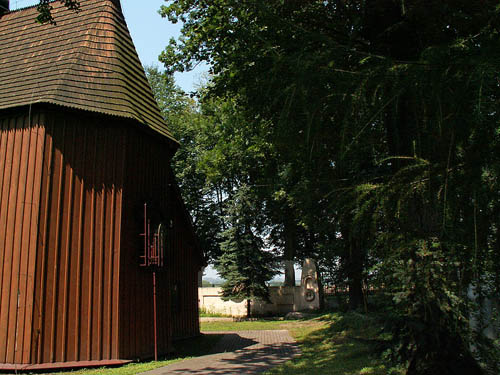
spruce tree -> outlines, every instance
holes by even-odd
[[[224,300],[247,300],[247,317],[250,317],[250,300],[262,300],[269,301],[269,291],[267,283],[275,274],[273,256],[263,249],[264,242],[257,232],[257,216],[254,215],[256,206],[254,197],[247,186],[243,184],[231,200],[228,210],[228,221],[230,226],[222,234],[221,250],[222,254],[219,259],[216,268],[219,273],[225,280],[222,286],[222,295]]]

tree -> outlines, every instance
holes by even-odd
[[[269,123],[270,139],[275,150],[275,158],[269,160],[268,189],[270,216],[275,227],[275,244],[280,247],[288,260],[294,260],[298,253],[305,255],[305,240],[300,237],[304,234],[310,244],[317,227],[325,226],[323,218],[313,213],[320,203],[325,211],[336,212],[329,207],[333,180],[344,180],[348,171],[339,163],[338,156],[342,143],[335,140],[342,138],[337,108],[350,103],[341,96],[332,95],[333,86],[340,90],[344,84],[351,85],[360,79],[349,77],[349,81],[336,69],[330,69],[330,64],[338,53],[327,47],[332,42],[317,32],[331,27],[332,23],[323,18],[330,15],[335,9],[323,9],[318,2],[267,2],[247,1],[243,3],[228,1],[219,7],[210,7],[206,4],[190,1],[176,1],[161,10],[174,23],[177,19],[184,21],[185,35],[197,35],[170,44],[161,57],[168,69],[188,69],[199,60],[205,60],[212,64],[214,79],[210,92],[214,95],[232,95],[237,97],[238,103],[246,111],[248,127],[256,120]],[[340,59],[346,60],[346,52],[340,51]],[[349,277],[359,282],[360,276]],[[353,255],[351,259],[363,259]]]
[[[51,4],[50,5],[51,0],[40,0],[37,7],[38,15],[36,21],[43,24],[44,23],[56,24],[56,20],[53,18],[52,13],[53,8]],[[78,11],[80,6],[80,0],[60,0],[60,3],[63,3],[65,7],[71,10]]]
[[[172,160],[172,167],[180,188],[183,200],[192,217],[195,230],[208,263],[213,263],[220,254],[219,241],[219,235],[223,230],[224,225],[222,208],[223,200],[218,182],[211,182],[208,178],[202,163],[205,153],[213,148],[215,141],[213,135],[212,120],[202,113],[198,103],[183,92],[175,83],[173,76],[161,71],[156,66],[149,66],[145,68],[149,82],[169,129],[181,145]]]
[[[248,186],[242,184],[234,195],[228,210],[228,222],[230,226],[221,235],[222,239],[221,246],[222,254],[218,260],[216,266],[217,271],[226,280],[222,285],[222,298],[226,300],[247,300],[247,318],[251,315],[250,306],[250,300],[262,300],[269,301],[269,290],[267,284],[275,274],[275,270],[273,266],[274,260],[271,254],[263,249],[263,242],[257,227],[259,223],[255,218],[259,216],[258,205]]]
[[[255,186],[263,185],[256,191],[262,201],[266,192],[262,177],[268,175],[266,161],[273,156],[273,150],[269,143],[266,123],[255,124],[251,127],[245,125],[245,118],[233,99],[216,99],[206,98],[196,101],[188,97],[176,86],[172,76],[164,72],[160,72],[157,67],[147,67],[146,72],[156,98],[172,133],[181,145],[173,159],[173,169],[180,186],[184,200],[194,220],[196,231],[209,262],[214,263],[220,254],[220,235],[229,225],[226,219],[227,209],[235,192],[243,183]]]
[[[499,141],[498,89],[499,11],[496,1],[398,1],[392,0],[360,1],[247,1],[224,0],[213,4],[192,0],[177,0],[162,8],[162,13],[173,21],[183,20],[183,38],[171,42],[161,57],[168,69],[183,71],[202,61],[210,62],[214,79],[209,91],[212,96],[236,97],[250,128],[256,119],[270,125],[270,139],[276,158],[269,162],[267,207],[276,232],[275,242],[283,248],[286,234],[299,253],[309,251],[317,256],[340,259],[342,276],[348,282],[352,309],[360,306],[363,282],[369,276],[383,285],[387,294],[397,302],[393,313],[403,325],[395,324],[395,338],[410,373],[424,374],[438,367],[442,373],[454,373],[452,362],[475,368],[467,346],[471,337],[466,322],[467,315],[478,307],[469,307],[466,292],[470,284],[480,285],[486,295],[499,292],[498,261],[494,255],[499,245],[498,201]],[[454,341],[458,349],[440,363],[439,348]],[[291,219],[292,236],[276,218],[284,213]],[[440,293],[421,285],[432,279]],[[428,309],[417,302],[427,300]],[[439,270],[440,278],[430,277]]]

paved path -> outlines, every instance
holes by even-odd
[[[224,335],[214,348],[212,354],[180,362],[143,373],[142,375],[191,374],[202,375],[259,374],[300,354],[300,349],[287,330],[256,330],[254,331],[236,331],[204,332],[205,335],[215,334]]]

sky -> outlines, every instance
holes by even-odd
[[[158,12],[161,6],[166,4],[166,0],[121,0],[123,12],[130,32],[140,59],[143,65],[158,65],[161,69],[162,65],[157,58],[167,45],[171,37],[177,38],[180,34],[181,24],[171,24],[167,19],[161,17]],[[204,74],[208,69],[206,65],[201,65],[192,72],[184,73],[175,75],[176,82],[184,91],[189,92],[193,91],[201,81]],[[13,10],[38,4],[39,0],[10,0],[10,9]]]

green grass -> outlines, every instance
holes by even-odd
[[[301,356],[278,367],[266,373],[268,375],[278,375],[282,374],[291,375],[325,374],[336,375],[374,375],[403,374],[394,370],[388,370],[379,359],[380,355],[377,345],[383,342],[383,337],[378,336],[379,325],[375,319],[359,314],[331,314],[305,322],[300,322],[284,325],[300,345],[302,352]]]
[[[222,336],[220,335],[203,335],[193,339],[178,341],[174,343],[175,353],[167,358],[157,361],[148,361],[132,363],[119,367],[104,367],[92,369],[83,369],[71,371],[65,371],[57,372],[51,371],[50,374],[63,375],[133,375],[184,360],[202,355],[207,354]]]
[[[77,370],[66,372],[52,372],[49,374],[62,375],[129,375],[134,375],[139,373],[144,372],[176,362],[182,359],[172,359],[170,360],[154,361],[139,363],[131,363],[127,365],[120,367],[110,368],[112,367],[104,367],[93,369],[85,369]]]
[[[287,325],[294,321],[276,320],[266,320],[258,319],[260,320],[246,321],[242,321],[200,322],[200,329],[203,331],[228,331],[251,330],[275,330],[288,329]]]
[[[231,315],[229,314],[225,314],[216,312],[206,309],[202,307],[202,308],[199,309],[199,316],[202,317],[231,317]]]

